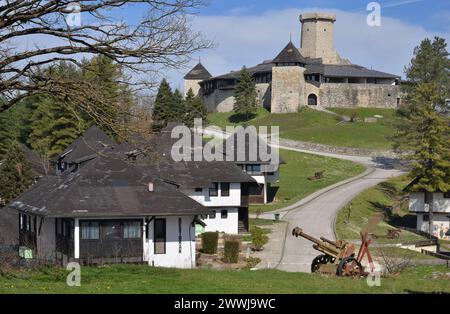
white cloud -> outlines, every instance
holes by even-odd
[[[244,65],[252,66],[266,59],[274,58],[277,54],[287,43],[291,34],[295,45],[300,46],[300,28],[299,15],[303,12],[320,11],[333,12],[337,14],[337,20],[335,24],[335,46],[342,57],[350,59],[353,63],[395,74],[403,75],[403,68],[411,59],[413,48],[419,44],[421,40],[427,37],[441,36],[449,40],[450,33],[434,33],[420,26],[407,24],[397,19],[382,16],[381,27],[369,27],[366,23],[366,12],[347,12],[331,9],[319,9],[315,8],[303,9],[294,8],[278,11],[268,11],[259,15],[244,14],[220,16],[197,16],[192,23],[195,29],[201,31],[209,38],[215,40],[218,45],[216,49],[203,52],[201,56],[202,62],[213,75],[220,75],[238,69]],[[182,87],[183,70],[169,74],[174,86]],[[192,61],[191,66],[195,65],[197,59]]]

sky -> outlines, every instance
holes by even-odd
[[[199,58],[212,75],[218,75],[239,69],[243,66],[253,66],[265,60],[274,58],[288,42],[290,38],[298,48],[300,44],[300,28],[299,15],[303,12],[331,12],[337,15],[334,44],[340,55],[353,63],[404,77],[404,66],[408,64],[412,56],[413,49],[426,37],[432,38],[436,36],[444,37],[448,42],[450,38],[450,0],[389,0],[377,1],[381,6],[381,26],[371,27],[367,25],[366,18],[370,12],[365,9],[371,1],[355,0],[341,0],[337,1],[325,0],[316,1],[290,0],[210,0],[209,5],[198,10],[192,21],[193,29],[200,31],[208,38],[215,42],[216,47],[193,56],[189,67],[167,73],[168,78],[174,88],[183,89],[182,76],[197,63]]]

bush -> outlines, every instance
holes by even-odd
[[[207,254],[215,254],[217,253],[218,241],[218,233],[216,232],[206,232],[202,234],[202,251]]]
[[[262,250],[263,246],[268,242],[268,237],[265,233],[264,230],[258,227],[251,228],[252,242],[255,250]]]
[[[234,240],[225,240],[224,245],[224,257],[223,261],[226,263],[237,263],[239,259],[240,245],[240,241],[236,239],[232,239]]]

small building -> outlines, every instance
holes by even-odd
[[[158,172],[162,180],[175,185],[186,195],[208,208],[208,214],[201,217],[206,226],[198,225],[197,234],[206,231],[215,231],[233,234],[248,232],[249,228],[248,196],[244,187],[248,184],[257,182],[250,175],[246,173],[232,161],[208,161],[204,160],[198,161],[174,161],[171,156],[171,150],[177,139],[171,136],[172,130],[177,124],[170,124],[158,134],[154,134],[148,145],[151,156],[158,161]],[[204,142],[201,146],[195,149],[203,149]]]
[[[181,192],[176,187],[161,180],[153,168],[133,163],[126,151],[122,150],[97,128],[93,127],[74,143],[60,156],[58,164],[58,175],[45,176],[7,207],[18,211],[19,246],[31,248],[34,256],[40,259],[60,262],[64,264],[70,261],[79,261],[83,263],[98,263],[121,262],[146,263],[152,266],[186,268],[195,267],[195,224],[202,223],[199,217],[208,213],[207,209]]]
[[[255,182],[249,182],[243,185],[243,193],[248,196],[248,203],[252,205],[259,204],[266,204],[272,201],[275,193],[272,188],[271,184],[276,183],[280,177],[280,165],[286,163],[276,151],[277,160],[268,160],[262,156],[261,152],[265,152],[267,155],[271,155],[273,148],[262,138],[252,129],[248,129],[246,132],[240,133],[236,132],[231,135],[218,147],[222,152],[227,160],[233,160],[236,165],[244,172],[251,176]],[[254,143],[250,143],[253,137]],[[229,146],[229,151],[226,150]]]
[[[416,180],[415,180],[407,186],[405,190],[409,192],[409,211],[417,216],[417,230],[431,234],[439,239],[450,240],[450,191],[444,192],[436,192],[432,193],[419,190],[414,190],[410,188]],[[430,219],[430,208],[432,213],[432,219]]]

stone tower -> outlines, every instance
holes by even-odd
[[[211,78],[212,76],[204,66],[203,66],[200,61],[197,65],[184,76],[184,95],[185,97],[190,88],[192,89],[196,97],[199,94],[201,87],[199,83],[204,80]]]
[[[339,56],[334,46],[334,23],[336,20],[336,15],[327,13],[306,13],[301,15],[300,16],[300,21],[302,25],[301,32],[301,45],[300,52],[304,57],[315,58],[322,58],[323,64],[338,64],[343,62]]]
[[[271,104],[271,113],[281,113],[296,112],[301,107],[306,105],[305,98],[305,80],[304,76],[306,60],[292,42],[289,42],[288,44],[273,61],[275,65],[272,69]]]

